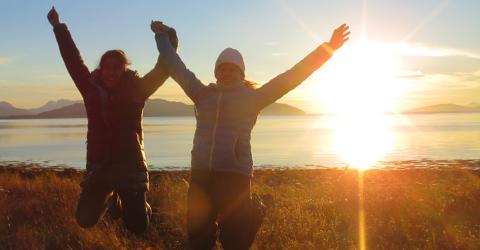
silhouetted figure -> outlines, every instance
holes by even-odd
[[[147,227],[152,210],[146,200],[146,192],[149,188],[147,166],[144,150],[142,125],[143,109],[146,101],[165,81],[169,76],[159,57],[157,64],[152,71],[142,77],[135,71],[129,69],[126,54],[121,50],[110,50],[102,55],[98,68],[91,73],[86,66],[65,24],[60,23],[58,13],[52,8],[48,14],[48,19],[53,28],[62,58],[73,81],[83,97],[88,119],[86,174],[81,185],[82,189],[76,212],[76,220],[81,227],[88,228],[94,226],[108,209],[112,216],[116,218],[121,216],[128,230],[135,233],[142,233]],[[172,46],[176,49],[178,42],[175,31],[171,29],[168,35]]]
[[[153,26],[164,31],[156,34],[157,47],[165,60],[167,69],[173,79],[178,83],[195,105],[197,123],[193,144],[191,163],[192,172],[188,194],[188,210],[187,214],[189,246],[193,249],[211,249],[215,244],[218,230],[220,241],[225,249],[248,249],[254,241],[255,235],[260,226],[265,213],[265,208],[257,196],[252,197],[250,188],[253,169],[253,162],[250,142],[252,130],[260,111],[277,100],[300,84],[328,60],[334,52],[348,40],[348,27],[344,24],[334,31],[330,41],[321,45],[290,69],[257,88],[252,82],[245,80],[245,66],[241,53],[229,47],[219,55],[215,65],[215,76],[217,81],[206,86],[185,66],[169,42],[168,33],[171,29],[160,22],[154,22]]]

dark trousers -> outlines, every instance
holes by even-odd
[[[145,231],[149,223],[150,217],[149,205],[146,201],[146,192],[142,190],[136,190],[124,189],[116,190],[110,185],[106,183],[94,183],[90,182],[82,184],[82,191],[79,198],[76,213],[76,220],[79,225],[84,228],[89,228],[95,225],[104,215],[108,207],[109,198],[113,195],[113,191],[117,192],[121,203],[121,214],[126,227],[130,231],[137,234]]]
[[[187,223],[189,247],[192,249],[212,249],[216,241],[218,235],[223,248],[227,250],[232,249],[248,249],[254,241],[255,235],[260,224],[252,222],[252,217],[250,185],[251,178],[237,173],[220,172],[198,171],[193,170],[191,176],[188,197]]]

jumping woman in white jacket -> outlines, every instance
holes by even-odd
[[[257,88],[249,81],[245,80],[245,65],[241,53],[229,47],[218,56],[214,70],[217,81],[206,86],[186,67],[169,41],[169,27],[157,21],[152,25],[162,31],[156,33],[157,46],[161,55],[165,60],[165,65],[170,76],[178,83],[195,105],[197,123],[193,145],[191,163],[192,172],[188,194],[188,238],[190,247],[194,249],[211,249],[215,243],[218,229],[221,243],[225,249],[248,249],[252,244],[263,217],[259,202],[251,197],[250,187],[253,170],[253,162],[250,142],[252,129],[261,110],[281,97],[300,84],[320,67],[348,40],[348,26],[344,24],[335,30],[329,42],[323,43],[290,69]]]

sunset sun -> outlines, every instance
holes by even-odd
[[[401,96],[405,91],[405,85],[401,80],[400,75],[402,71],[400,60],[395,54],[392,46],[385,44],[364,40],[353,44],[342,51],[338,52],[325,68],[323,72],[319,73],[319,80],[323,83],[318,86],[318,93],[322,98],[327,113],[339,113],[348,114],[361,112],[374,113],[394,112],[398,110],[397,103]]]
[[[338,53],[332,61],[318,77],[321,83],[316,91],[321,97],[324,110],[328,113],[335,114],[335,149],[338,155],[352,168],[365,169],[374,165],[385,156],[392,148],[394,143],[388,119],[384,114],[388,112],[396,112],[400,109],[397,105],[399,100],[406,91],[406,83],[401,80],[400,75],[402,71],[401,64],[392,47],[385,44],[364,40],[355,44]]]

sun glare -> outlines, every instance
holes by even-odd
[[[322,105],[325,112],[335,114],[336,151],[346,162],[351,168],[366,169],[374,165],[386,155],[393,147],[393,138],[386,112],[398,112],[397,102],[406,90],[406,83],[401,81],[400,74],[402,70],[398,57],[390,46],[385,44],[366,41],[362,41],[344,49],[336,54],[322,72],[318,76],[319,83],[313,92],[319,95],[322,101]]]
[[[336,117],[335,128],[335,150],[346,162],[350,167],[362,170],[368,169],[373,166],[387,154],[392,148],[394,143],[393,139],[393,135],[390,129],[390,123],[387,116],[380,114],[341,114]]]
[[[364,112],[373,113],[396,112],[398,98],[405,90],[405,86],[400,79],[400,75],[402,70],[399,60],[392,46],[376,42],[362,41],[347,47],[343,48],[336,53],[331,60],[326,64],[324,70],[318,74],[319,83],[316,87],[317,92],[322,98],[325,111],[329,113],[355,113]]]

